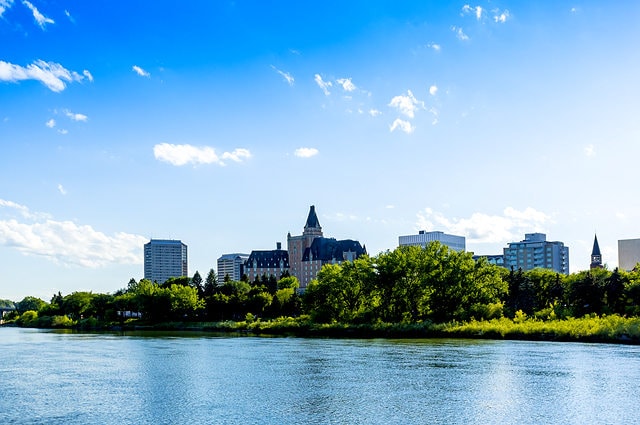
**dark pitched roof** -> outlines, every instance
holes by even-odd
[[[252,268],[255,262],[257,268],[276,268],[280,267],[280,263],[282,260],[282,267],[289,268],[289,260],[288,251],[284,250],[271,250],[267,251],[252,251],[245,263],[247,267]]]
[[[310,247],[304,250],[302,261],[319,260],[326,262],[334,260],[339,261],[344,261],[344,252],[350,252],[355,253],[354,259],[366,253],[366,250],[361,246],[360,242],[352,240],[341,240],[339,241],[334,238],[329,238],[319,237],[314,239]]]
[[[594,238],[594,241],[592,253],[591,255],[594,256],[601,256],[601,254],[597,238],[597,234]]]
[[[315,211],[315,207],[313,204],[311,207],[310,205],[310,210],[308,216],[305,226],[306,229],[308,227],[315,228],[321,227]]]

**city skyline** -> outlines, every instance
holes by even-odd
[[[527,233],[542,232],[571,248],[571,272],[589,269],[593,238],[597,234],[603,262],[612,270],[618,263],[617,240],[639,238],[640,206],[631,189],[640,145],[640,82],[637,78],[640,3],[584,1],[543,4],[508,1],[450,2],[328,2],[320,9],[290,1],[268,4],[250,1],[210,2],[196,1],[176,6],[161,2],[114,3],[109,9],[91,3],[0,0],[0,225],[0,298],[19,299],[29,294],[48,300],[54,293],[79,291],[112,292],[143,276],[143,245],[151,239],[180,239],[189,246],[189,273],[207,274],[221,254],[266,249],[300,231],[308,205],[316,205],[324,230],[333,237],[358,239],[372,256],[397,247],[399,236],[426,230],[465,236],[467,252],[495,254]]]

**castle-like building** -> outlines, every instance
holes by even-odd
[[[362,255],[366,254],[366,248],[355,240],[338,240],[324,237],[314,206],[312,204],[302,234],[298,236],[287,235],[287,251],[283,250],[279,242],[275,251],[252,251],[245,264],[244,270],[250,282],[264,275],[269,276],[273,275],[278,279],[286,272],[298,279],[301,291],[305,289],[310,281],[316,278],[318,272],[324,264],[339,264],[345,261],[352,261]]]

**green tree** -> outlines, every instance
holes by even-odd
[[[90,316],[93,312],[91,311],[92,303],[94,296],[91,292],[74,292],[64,297],[62,302],[61,309],[63,315],[68,315],[71,319],[76,320]]]
[[[191,286],[196,289],[199,297],[203,297],[204,295],[203,279],[202,278],[198,271],[196,271],[192,279],[191,280]]]
[[[197,289],[192,287],[174,284],[167,288],[171,307],[171,316],[176,319],[193,319],[199,311],[204,307],[204,302],[199,299]]]
[[[620,314],[624,314],[626,301],[625,296],[625,278],[616,267],[613,272],[606,278],[604,288],[606,299],[606,304],[610,312]]]
[[[31,296],[27,296],[17,303],[15,307],[19,314],[23,314],[25,312],[30,310],[37,312],[41,311],[47,304],[46,302],[39,298]]]
[[[205,280],[204,289],[204,296],[209,297],[213,295],[217,291],[218,287],[218,278],[213,268],[212,267],[209,271]]]

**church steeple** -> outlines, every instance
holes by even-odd
[[[593,247],[591,255],[591,261],[590,268],[592,269],[599,268],[603,268],[602,259],[602,258],[597,238],[597,234],[596,236],[595,234]]]

